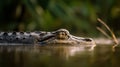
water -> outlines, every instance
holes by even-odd
[[[114,49],[112,49],[112,46],[106,45],[102,45],[100,46],[101,45],[97,46],[92,50],[90,49],[85,49],[81,47],[83,46],[78,47],[74,46],[76,47],[71,46],[67,47],[68,46],[61,46],[57,47],[59,46],[52,47],[48,46],[47,47],[31,46],[1,46],[0,49],[0,67],[119,67],[120,65],[120,48],[119,46]]]

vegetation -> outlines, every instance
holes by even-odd
[[[98,36],[100,32],[96,29],[97,26],[103,28],[101,27],[105,27],[99,23],[98,23],[97,19],[98,17],[105,21],[115,33],[116,34],[120,36],[120,28],[119,24],[120,20],[120,0],[0,0],[0,30],[3,31],[30,31],[41,30],[52,31],[61,28],[65,28],[69,30],[74,34],[79,35],[81,35]]]

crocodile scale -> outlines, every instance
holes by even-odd
[[[74,45],[76,44],[79,45],[77,44],[82,45],[95,45],[95,43],[93,39],[91,38],[86,38],[74,36],[70,34],[68,30],[64,29],[60,29],[55,31],[49,32],[43,31],[29,32],[0,32],[0,44],[33,44],[31,45],[36,44],[42,45],[45,44],[67,44]]]

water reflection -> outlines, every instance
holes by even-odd
[[[116,47],[114,53],[112,50],[112,46],[107,46],[104,45],[100,46],[96,46],[95,49],[92,50],[87,48],[86,50],[85,48],[81,46],[80,47],[74,46],[76,47],[66,46],[53,46],[55,47],[51,46],[42,47],[36,46],[1,46],[0,49],[0,67],[9,67],[7,66],[12,67],[102,67],[100,66],[107,67],[118,67],[120,66],[119,61],[120,63],[120,46]]]

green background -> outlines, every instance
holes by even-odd
[[[106,23],[114,32],[117,36],[120,36],[120,0],[0,0],[0,30],[3,31],[38,31],[42,30],[49,31],[53,31],[61,28],[65,28],[69,30],[72,34],[83,36],[98,36],[102,35],[96,28],[96,27],[100,27],[104,30],[109,33],[104,27],[104,26],[97,21],[97,18],[101,18],[102,20],[106,22]]]

